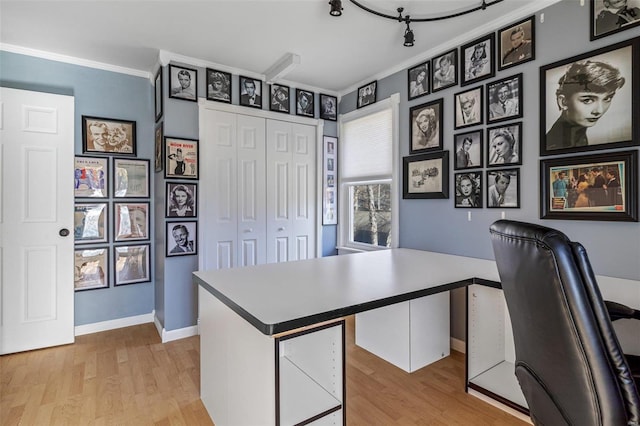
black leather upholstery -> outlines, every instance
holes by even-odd
[[[541,226],[514,221],[500,220],[491,225],[490,233],[498,269],[512,324],[516,355],[515,372],[528,404],[532,419],[536,425],[591,425],[613,426],[640,425],[640,397],[629,366],[621,350],[599,290],[585,250],[579,243],[571,242],[562,232]]]

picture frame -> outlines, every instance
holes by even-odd
[[[375,103],[377,99],[377,80],[362,86],[358,88],[357,95],[357,109],[364,107],[371,104]]]
[[[486,115],[488,124],[522,118],[523,114],[523,96],[522,73],[491,82],[486,84]]]
[[[455,199],[454,208],[463,208],[467,209],[478,208],[483,208],[482,195],[483,188],[482,183],[482,171],[477,171],[473,172],[454,173],[455,193]]]
[[[108,247],[99,247],[97,248],[84,248],[74,250],[74,291],[80,291],[107,288],[109,287],[108,251]]]
[[[484,148],[483,134],[483,130],[477,130],[469,132],[454,135],[454,146],[456,154],[454,165],[454,170],[462,170],[480,168],[484,166],[483,159]]]
[[[124,120],[88,116],[82,115],[82,128],[83,154],[92,153],[125,155],[136,156],[136,122]]]
[[[301,89],[296,89],[296,115],[314,118],[315,105],[314,102],[315,97],[313,92]]]
[[[155,118],[155,122],[157,122],[162,118],[163,114],[163,68],[164,67],[160,66],[155,76],[154,81],[154,102]]]
[[[149,202],[118,202],[114,204],[114,242],[149,240],[150,237],[149,233],[150,225],[150,219]]]
[[[325,94],[319,94],[320,110],[320,118],[324,120],[337,121],[338,102],[337,97]]]
[[[74,242],[76,245],[98,243],[104,243],[108,242],[108,231],[107,227],[108,215],[108,203],[76,203],[74,206]]]
[[[74,163],[74,198],[108,198],[108,158],[101,157],[75,156]]]
[[[535,15],[534,15],[500,29],[498,32],[498,50],[499,54],[498,65],[498,70],[503,70],[535,59]]]
[[[240,96],[240,105],[255,108],[262,109],[262,81],[248,77],[243,76],[239,76]]]
[[[407,70],[408,94],[408,100],[412,100],[430,93],[430,83],[431,79],[430,70],[430,60],[421,64],[415,66]]]
[[[165,217],[169,218],[184,217],[197,217],[197,183],[170,182],[166,182],[166,202]]]
[[[502,167],[518,165],[522,165],[522,134],[522,122],[516,122],[493,127],[486,129],[487,135],[487,152],[486,161],[487,167]]]
[[[157,124],[155,128],[154,158],[154,171],[157,173],[162,172],[164,166],[163,157],[163,151],[164,129],[164,122],[160,122],[162,123]]]
[[[150,268],[150,244],[138,244],[140,245],[113,246],[114,266],[114,286],[142,283],[151,281]]]
[[[619,9],[616,14],[606,8],[603,0],[590,0],[590,39],[591,41],[617,33],[640,25],[640,2],[637,0],[630,0],[626,2],[626,7]],[[624,10],[627,10],[631,13],[619,13]]]
[[[150,161],[145,159],[114,158],[113,165],[113,193],[114,198],[146,198],[150,197],[150,182],[149,175]]]
[[[449,199],[449,151],[439,151],[437,152],[409,156],[403,158],[403,199]]]
[[[209,68],[205,69],[207,83],[206,96],[207,100],[226,103],[230,104],[232,101],[232,77],[231,73],[226,72]]]
[[[290,87],[288,86],[274,83],[270,85],[270,111],[281,112],[281,113],[290,114]]]
[[[520,168],[511,168],[509,169],[486,170],[486,183],[487,189],[486,194],[487,208],[495,208],[499,209],[514,208],[520,208]]]
[[[166,222],[166,257],[197,255],[197,221],[184,221],[182,222]]]
[[[432,72],[431,77],[431,86],[432,92],[434,92],[458,85],[458,49],[453,49],[431,59],[431,68]]]
[[[170,137],[165,136],[164,150],[165,168],[164,176],[168,179],[172,178],[183,179],[198,179],[199,167],[199,140]]]
[[[633,118],[640,116],[638,106],[640,98],[634,95],[638,90],[640,72],[638,51],[640,44],[640,39],[635,38],[540,67],[540,156],[626,147],[640,144],[639,127]],[[584,79],[594,78],[598,75],[603,84],[592,85],[589,91],[578,90],[584,86]],[[592,105],[600,108],[578,108],[584,103],[577,100],[587,98]]]
[[[323,225],[333,225],[337,224],[338,207],[337,184],[338,156],[337,158],[338,138],[324,135],[323,138],[323,199]]]
[[[456,93],[454,96],[454,129],[459,129],[478,125],[484,123],[483,106],[483,86],[477,86],[477,87]]]
[[[461,60],[463,64],[461,72],[461,86],[466,86],[495,76],[495,33],[491,33],[487,35],[472,41],[460,47]]]
[[[169,80],[170,84],[169,95],[170,98],[178,99],[188,101],[197,102],[198,92],[198,83],[197,79],[198,71],[195,69],[169,64]]]
[[[420,105],[411,107],[409,116],[410,124],[410,154],[425,152],[443,149],[443,97]]]
[[[540,160],[540,219],[611,221],[638,222],[638,150],[630,150]]]

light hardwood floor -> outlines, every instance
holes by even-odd
[[[199,336],[162,344],[153,323],[77,337],[75,344],[0,357],[0,425],[212,425],[199,396]],[[353,317],[347,320],[347,417],[349,425],[508,425],[519,426],[525,423],[469,395],[464,392],[464,354],[457,353],[410,375],[353,345]]]

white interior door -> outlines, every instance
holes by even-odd
[[[74,342],[74,302],[73,267],[74,263],[73,228],[74,97],[4,88],[0,88],[0,266],[1,292],[0,355]]]

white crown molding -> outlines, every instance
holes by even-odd
[[[181,63],[187,65],[196,66],[204,68],[215,68],[215,69],[233,74],[240,75],[260,80],[265,81],[265,75],[257,73],[212,62],[171,52],[170,51],[160,50],[159,54],[160,64],[163,66],[167,66],[170,62]]]
[[[72,64],[97,69],[136,76],[146,78],[153,80],[153,75],[146,71],[140,70],[94,61],[84,59],[55,53],[34,49],[4,43],[0,43],[0,50],[23,55],[31,56],[54,61]]]
[[[512,12],[504,15],[457,37],[444,44],[420,53],[412,58],[397,64],[395,66],[350,86],[340,91],[340,96],[343,96],[356,90],[360,87],[372,81],[380,80],[384,78],[411,67],[435,56],[460,46],[474,39],[495,31],[518,20],[526,17],[563,0],[536,0]]]

